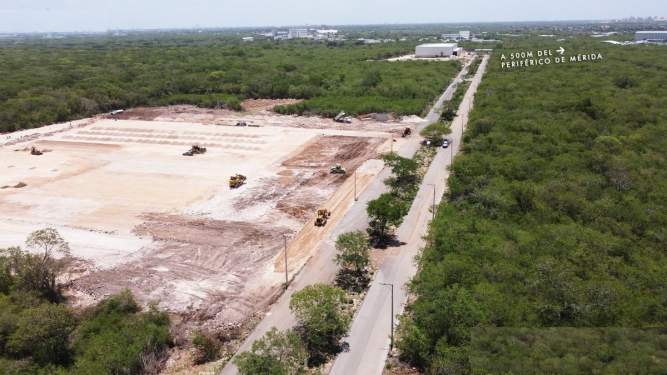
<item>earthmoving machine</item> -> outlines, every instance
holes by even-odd
[[[406,127],[403,132],[402,135],[403,138],[410,136],[412,132],[410,128],[408,127]]]
[[[247,122],[245,121],[238,121],[235,126],[245,127],[248,126]]]
[[[183,153],[183,156],[193,156],[198,154],[202,154],[206,153],[207,149],[204,147],[197,145],[193,145],[187,152]]]
[[[229,184],[230,188],[234,189],[238,188],[244,184],[246,180],[246,176],[240,174],[236,174],[236,175],[230,177],[229,182]]]
[[[352,123],[352,118],[349,116],[344,112],[341,112],[333,118],[335,122],[344,123],[348,123],[348,124]]]
[[[38,155],[43,155],[43,152],[36,147],[34,145],[31,149],[31,155],[40,156]]]
[[[346,174],[346,170],[344,168],[341,164],[336,164],[330,168],[330,173],[333,174]]]
[[[317,212],[317,217],[315,221],[315,226],[320,227],[321,227],[325,226],[327,222],[329,217],[331,216],[331,212],[329,210],[325,209],[319,209]]]

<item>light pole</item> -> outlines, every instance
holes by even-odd
[[[287,256],[288,258],[287,249],[287,237],[284,233],[283,235],[284,243],[284,257],[285,277],[285,289],[287,289],[288,285],[288,275]]]
[[[354,200],[356,201],[358,200],[357,193],[357,172],[355,168],[354,175]]]
[[[386,286],[390,286],[391,290],[391,303],[390,330],[391,334],[390,335],[390,356],[393,349],[394,337],[394,287],[393,283],[380,283],[381,285]]]
[[[436,185],[434,184],[427,184],[428,186],[432,186],[433,188],[433,195],[432,212],[432,220],[434,220],[435,216],[435,209],[436,191]]]

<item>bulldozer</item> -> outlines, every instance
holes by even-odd
[[[403,132],[402,135],[403,138],[410,136],[412,132],[410,128],[408,127],[406,127]]]
[[[319,209],[317,212],[317,217],[315,221],[315,226],[320,227],[321,227],[325,226],[327,222],[329,217],[331,216],[331,212],[329,210],[325,209]]]
[[[246,176],[240,174],[236,174],[236,175],[230,177],[229,182],[229,184],[230,188],[234,189],[238,188],[244,184],[246,180]]]
[[[206,153],[207,149],[204,147],[197,145],[193,145],[187,152],[183,153],[183,156],[193,156],[197,154],[202,154]]]
[[[31,149],[30,154],[36,156],[43,155],[43,151],[39,150],[37,147],[33,146]]]
[[[345,169],[342,165],[338,164],[336,164],[330,168],[330,173],[333,174],[346,174],[346,170]]]
[[[348,124],[352,123],[352,118],[349,116],[344,112],[341,112],[333,118],[335,122],[344,123],[348,123]]]

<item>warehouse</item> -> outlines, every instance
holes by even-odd
[[[427,44],[417,45],[415,53],[415,57],[421,58],[436,57],[447,57],[459,55],[461,52],[456,43],[434,43],[432,44]]]
[[[667,31],[637,31],[635,35],[635,41],[662,42],[667,42]]]

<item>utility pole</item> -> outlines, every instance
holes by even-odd
[[[435,216],[435,206],[436,194],[436,188],[435,184],[428,184],[428,186],[433,186],[433,195],[432,212],[432,221],[434,220]]]
[[[355,168],[354,175],[354,200],[356,201],[358,200],[357,193],[357,172]]]
[[[390,327],[391,331],[390,338],[390,356],[393,349],[394,339],[394,285],[391,283],[379,283],[382,285],[386,286],[390,286],[391,290],[391,311],[390,322],[391,326]]]
[[[285,277],[285,289],[287,289],[289,281],[288,278],[288,273],[287,256],[288,258],[287,249],[287,237],[284,233],[283,235],[284,241],[284,257]]]

